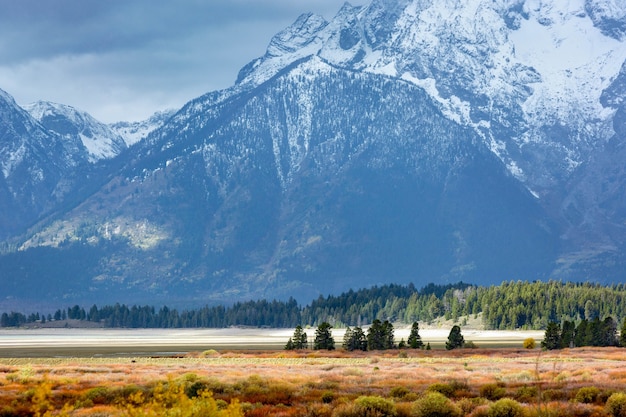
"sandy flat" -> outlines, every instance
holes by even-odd
[[[281,349],[293,333],[293,329],[228,328],[224,329],[72,329],[59,328],[55,329],[0,329],[0,356],[26,356],[119,355],[170,354],[210,349]],[[529,337],[541,340],[544,331],[490,331],[465,329],[462,333],[466,341],[471,341],[482,347],[491,346],[522,346],[522,341]],[[420,329],[422,340],[436,346],[442,345],[447,339],[450,329]],[[400,328],[395,330],[395,340],[408,340],[410,328]],[[340,346],[344,333],[344,329],[333,329],[333,335]],[[310,341],[315,336],[315,328],[305,329]]]

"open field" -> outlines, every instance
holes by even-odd
[[[81,329],[50,328],[46,329],[0,329],[0,357],[37,357],[144,356],[184,354],[191,351],[212,349],[219,350],[271,350],[282,349],[293,333],[293,329],[230,328],[226,329]],[[480,347],[521,347],[525,338],[532,337],[539,341],[543,336],[543,331],[502,331],[462,330],[465,340],[474,342]],[[449,333],[449,328],[419,330],[424,343],[429,342],[433,348],[443,347]],[[410,328],[398,328],[395,332],[396,341],[408,340]],[[333,329],[333,335],[339,347],[344,335],[344,329]],[[310,341],[315,336],[315,329],[306,329]]]
[[[330,417],[447,415],[452,416],[607,416],[616,415],[609,406],[626,390],[626,350],[618,348],[580,348],[546,352],[509,347],[447,350],[399,350],[374,352],[270,351],[217,350],[188,352],[181,357],[106,357],[8,358],[0,359],[0,416],[227,416],[326,416]],[[494,414],[492,410],[507,406],[523,410],[523,414]],[[430,402],[448,412],[441,414],[425,414],[423,407]],[[180,337],[187,347],[191,342],[182,336],[191,334],[184,332]]]
[[[423,341],[431,344],[432,350],[394,350],[369,352],[321,351],[283,351],[282,347],[293,333],[293,329],[127,329],[0,329],[0,416],[126,417],[161,416],[193,417],[274,416],[325,417],[394,416],[539,416],[626,416],[626,348],[583,348],[548,351],[522,349],[522,341],[530,336],[540,341],[544,332],[462,330],[466,341],[473,341],[479,348],[448,351],[442,348],[450,329],[432,328],[420,330]],[[409,328],[399,328],[395,330],[396,341],[408,338]],[[339,347],[343,336],[343,330],[334,329],[333,334]],[[306,329],[310,339],[316,329]]]

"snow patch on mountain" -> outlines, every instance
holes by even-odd
[[[556,2],[544,0],[489,1],[485,0],[409,0],[395,1],[375,0],[367,6],[354,7],[346,3],[330,22],[311,14],[303,15],[292,25],[274,37],[265,55],[242,68],[234,92],[259,85],[304,58],[314,55],[337,67],[401,78],[424,89],[450,119],[475,129],[489,147],[519,179],[547,187],[583,163],[590,150],[605,143],[614,133],[611,124],[616,109],[602,107],[600,96],[615,78],[626,59],[626,47],[620,31],[623,23],[626,34],[626,6],[614,0],[567,0]],[[534,160],[548,149],[552,157],[566,162],[555,164],[546,159],[543,166],[527,162]],[[535,171],[534,180],[525,174],[528,170]]]
[[[526,101],[523,107],[530,120],[537,125],[558,122],[584,124],[588,115],[592,114],[606,120],[612,113],[610,109],[604,109],[600,103],[600,95],[619,71],[626,58],[626,49],[622,42],[604,35],[587,16],[584,9],[584,1],[574,1],[560,2],[558,7],[552,2],[528,1],[525,7],[530,18],[521,22],[520,28],[509,35],[514,47],[514,57],[537,71],[541,78],[540,82],[532,83],[533,93]]]
[[[130,146],[145,139],[150,133],[164,125],[177,111],[177,110],[172,109],[156,112],[152,116],[145,120],[132,122],[123,121],[114,123],[108,125],[111,129],[124,139],[127,146]]]
[[[87,113],[66,105],[43,101],[39,101],[23,107],[47,129],[61,135],[64,139],[79,138],[89,154],[88,159],[91,162],[116,157],[126,146],[123,139],[106,125],[98,121]]]

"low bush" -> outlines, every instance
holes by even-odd
[[[596,402],[601,392],[597,387],[592,386],[588,387],[583,387],[578,390],[575,396],[575,401],[580,403],[591,404]]]
[[[524,402],[526,403],[538,401],[537,400],[539,396],[539,389],[535,386],[523,386],[519,387],[515,393],[514,398],[518,401]]]
[[[489,383],[491,384],[486,384],[480,387],[479,392],[481,397],[483,397],[489,400],[494,401],[498,400],[502,398],[507,394],[505,388],[495,383]]]
[[[84,395],[84,399],[92,402],[92,404],[110,404],[112,400],[112,394],[110,389],[106,387],[96,387],[87,391]]]
[[[361,396],[355,400],[355,404],[363,411],[363,415],[371,416],[390,417],[396,416],[396,408],[395,404],[391,401],[381,397],[377,396]]]
[[[407,388],[403,386],[399,386],[397,387],[393,387],[390,391],[390,396],[394,398],[398,398],[400,399],[406,397],[411,391]]]
[[[397,410],[395,404],[391,401],[378,396],[361,396],[352,403],[347,404],[343,404],[336,408],[333,414],[333,417],[397,417]]]
[[[432,392],[436,392],[441,394],[449,398],[453,396],[455,389],[451,384],[443,383],[435,383],[428,386],[427,391]]]
[[[508,398],[502,398],[489,406],[487,413],[487,417],[524,417],[524,408],[516,401],[512,399]]]
[[[461,410],[463,415],[469,415],[480,406],[484,405],[488,402],[486,399],[479,397],[472,398],[463,398],[455,403]]]
[[[327,391],[322,394],[321,399],[324,404],[328,404],[332,402],[335,398],[335,394],[334,393],[330,391]]]
[[[454,404],[450,399],[441,393],[432,391],[434,392],[426,392],[425,395],[414,403],[413,412],[416,417],[460,417],[462,413],[461,409]]]
[[[605,407],[606,412],[612,417],[626,417],[626,393],[619,392],[611,395],[607,400]]]
[[[535,349],[536,345],[536,342],[534,338],[530,337],[523,340],[523,348],[526,349]]]

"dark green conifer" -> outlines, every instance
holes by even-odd
[[[449,334],[448,339],[446,342],[445,347],[448,350],[450,350],[463,347],[464,343],[464,337],[462,336],[460,327],[458,325],[454,325],[451,330]]]
[[[542,342],[542,347],[548,350],[552,350],[561,348],[561,329],[558,323],[554,322],[549,322],[545,332],[544,340]]]
[[[332,326],[326,322],[322,322],[316,330],[316,334],[313,345],[313,350],[335,350],[335,342],[331,332]]]
[[[424,344],[419,333],[419,324],[416,320],[412,325],[409,337],[407,343],[408,341],[408,346],[413,349],[418,349],[423,348]]]

